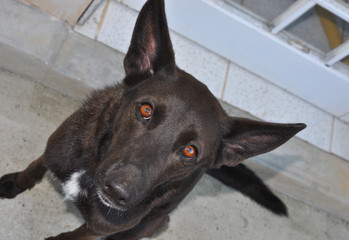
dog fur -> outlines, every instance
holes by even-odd
[[[206,86],[189,74],[177,67],[167,25],[163,0],[149,0],[142,9],[137,20],[129,49],[124,61],[126,76],[122,83],[94,91],[82,106],[65,121],[61,125],[50,137],[43,155],[22,171],[3,176],[0,180],[0,198],[12,198],[24,191],[33,187],[43,176],[48,169],[62,182],[65,198],[73,201],[87,222],[74,231],[47,238],[52,240],[88,240],[103,237],[110,239],[138,239],[152,236],[168,219],[168,215],[192,189],[203,174],[207,173],[231,187],[235,188],[275,213],[281,215],[287,215],[287,210],[285,206],[252,171],[240,163],[246,159],[272,150],[284,143],[305,127],[305,124],[281,124],[256,121],[228,116]]]

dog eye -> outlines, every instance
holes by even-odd
[[[183,156],[189,160],[191,160],[195,159],[197,155],[197,151],[195,147],[191,145],[190,145],[188,146],[187,146],[183,148],[182,148],[181,152]]]
[[[151,105],[147,103],[142,104],[139,108],[139,113],[141,117],[145,120],[147,120],[151,118],[153,111],[153,109]]]

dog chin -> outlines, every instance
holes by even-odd
[[[123,212],[127,210],[127,207],[124,207],[113,204],[111,200],[109,200],[107,196],[103,195],[102,193],[98,191],[97,194],[97,195],[99,199],[102,204],[108,207],[119,211],[123,211]]]

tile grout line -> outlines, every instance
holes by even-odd
[[[333,115],[332,124],[330,139],[330,143],[329,152],[334,152],[332,151],[333,143],[334,130],[335,122],[335,118]]]
[[[340,119],[347,115],[348,113],[349,115],[349,112],[347,112],[343,114],[338,117]]]
[[[97,40],[101,30],[102,26],[104,22],[105,17],[109,8],[109,7],[111,0],[107,0],[107,2],[103,10],[103,12],[99,23],[97,27],[96,33],[94,39],[95,40]]]
[[[228,63],[227,68],[225,76],[224,83],[222,91],[221,98],[220,98],[222,101],[225,93],[227,81],[230,69],[230,66],[231,64],[229,60]]]

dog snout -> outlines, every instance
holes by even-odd
[[[127,187],[128,184],[113,180],[111,180],[105,182],[103,188],[103,192],[108,196],[118,205],[125,207],[129,205],[133,202],[132,196],[131,189]]]
[[[144,187],[142,183],[144,183],[139,175],[141,175],[139,170],[132,166],[128,166],[123,169],[115,170],[108,173],[101,182],[101,189],[105,197],[109,200],[108,202],[116,207],[131,207],[135,205],[139,201],[143,198]]]

